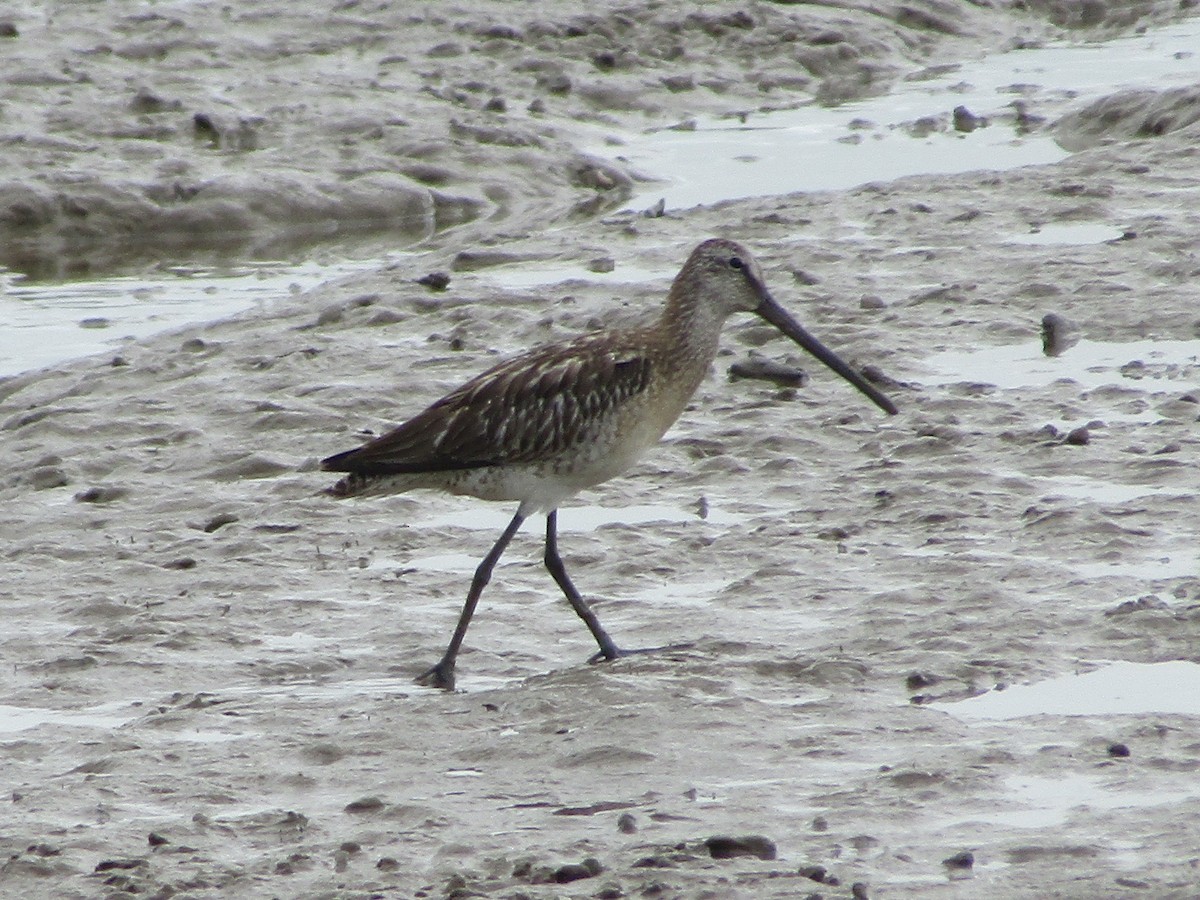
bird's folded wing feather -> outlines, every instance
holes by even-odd
[[[609,342],[585,337],[566,344],[552,345],[498,365],[477,376],[392,431],[358,448],[326,459],[322,464],[326,470],[381,475],[455,470],[532,462],[552,456],[592,439],[624,402],[644,391],[650,380],[651,362],[644,354],[618,350]]]

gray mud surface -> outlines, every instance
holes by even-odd
[[[1200,403],[1200,141],[1192,89],[1100,102],[1046,122],[1084,147],[1062,163],[740,201],[647,217],[621,207],[635,173],[578,152],[584,128],[632,132],[688,117],[881,92],[908,71],[1070,34],[1101,38],[1169,20],[1178,4],[903,4],[882,14],[874,4],[513,4],[486,1],[446,5],[346,3],[315,13],[290,3],[25,5],[0,59],[0,245],[32,271],[102,271],[179,252],[245,251],[355,231],[382,243],[421,240],[419,256],[237,316],[126,344],[118,351],[0,380],[0,611],[1,895],[15,897],[1195,897],[1200,889],[1200,719],[1175,712],[966,720],[940,702],[1096,668],[1108,661],[1200,660],[1197,479]],[[849,361],[876,367],[902,412],[888,419],[757,321],[731,321],[712,375],[656,452],[561,513],[561,548],[578,584],[622,645],[689,647],[588,667],[589,639],[540,565],[540,531],[531,521],[498,568],[460,658],[460,693],[426,691],[410,681],[442,652],[472,571],[511,511],[432,493],[337,504],[316,461],[408,416],[504,354],[655,309],[690,247],[711,234],[740,239],[761,259],[776,297]],[[562,264],[632,274],[504,289],[496,273]],[[802,388],[726,377],[751,352],[808,370]],[[1057,244],[1015,240],[1039,228],[1110,225],[1111,241]],[[1041,355],[1043,316],[1053,313],[1071,336],[1054,359]],[[432,272],[450,276],[444,291],[419,281]]]

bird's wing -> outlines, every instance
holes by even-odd
[[[589,440],[624,402],[645,390],[650,381],[651,363],[645,353],[622,350],[612,342],[593,336],[537,349],[485,371],[390,432],[354,450],[330,457],[322,462],[324,470],[379,475],[456,470],[528,462],[550,457]]]

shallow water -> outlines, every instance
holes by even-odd
[[[831,189],[918,174],[1006,168],[1061,159],[1068,155],[1049,136],[1021,136],[1002,116],[1014,98],[1025,96],[1094,97],[1127,86],[1167,87],[1196,80],[1195,46],[1200,46],[1200,19],[1191,19],[1162,29],[1099,44],[1063,44],[993,55],[938,76],[907,81],[885,96],[832,107],[811,104],[798,109],[749,116],[744,123],[714,118],[698,119],[692,131],[662,131],[631,137],[618,153],[650,177],[668,179],[639,192],[630,205],[637,210],[664,196],[670,209],[748,196]],[[160,274],[36,284],[0,270],[0,376],[120,346],[120,342],[200,321],[212,321],[349,273],[378,267],[392,256],[350,262],[248,263],[226,270],[205,269],[167,270]],[[486,273],[489,280],[512,289],[575,279],[617,284],[673,275],[623,266],[607,274],[555,263],[550,266],[499,267]],[[1120,236],[1104,222],[1064,229],[1054,226],[1008,240],[1029,243],[1086,243]],[[967,134],[947,129],[914,138],[904,125],[925,117],[940,117],[945,125],[952,109],[961,104],[993,121]]]
[[[1003,243],[1047,246],[1068,245],[1082,245],[1120,239],[1123,233],[1121,229],[1103,223],[1067,223],[1046,225],[1026,233],[1010,235],[1001,239]]]
[[[1059,773],[1053,776],[1009,776],[1003,782],[1003,799],[1005,807],[1019,807],[1015,809],[991,810],[964,819],[1014,827],[1035,829],[1055,827],[1064,823],[1073,812],[1088,810],[1110,810],[1163,805],[1178,802],[1182,798],[1179,791],[1152,791],[1106,788],[1099,777],[1070,773]],[[1200,793],[1200,787],[1183,792],[1194,796]]]
[[[1200,340],[1150,340],[1115,342],[1081,340],[1058,356],[1045,356],[1039,341],[1010,345],[985,346],[974,349],[945,351],[928,356],[923,363],[933,374],[922,378],[925,384],[942,385],[966,382],[988,384],[1004,389],[1044,385],[1062,379],[1071,379],[1087,389],[1117,384],[1130,380],[1167,380],[1169,367],[1195,367],[1200,365]]]
[[[996,170],[1057,161],[1070,155],[1046,134],[1023,135],[1012,119],[1014,99],[1085,101],[1128,87],[1166,88],[1195,81],[1197,74],[1196,47],[1200,46],[1200,21],[1193,19],[1144,34],[1096,44],[1063,43],[990,55],[930,78],[912,78],[881,97],[828,106],[811,103],[797,109],[747,115],[742,123],[714,117],[698,118],[684,129],[664,130],[628,138],[618,154],[647,173],[670,173],[665,182],[638,192],[629,207],[641,210],[663,197],[667,208],[683,208],[735,198],[845,188],[917,174],[955,173],[979,169]],[[989,123],[970,132],[956,131],[950,123],[952,110],[960,105]],[[913,129],[912,123],[928,119],[928,126]]]
[[[128,703],[109,703],[87,709],[68,710],[0,705],[0,734],[13,734],[47,725],[106,730],[119,727],[137,719],[141,713],[130,714]]]
[[[325,263],[311,260],[303,263],[271,262],[244,263],[224,269],[175,268],[159,273],[62,282],[33,282],[0,272],[0,323],[0,377],[109,349],[117,350],[124,342],[197,321],[212,321],[239,313],[271,300],[304,291],[331,279],[378,267],[382,259]]]
[[[997,721],[1038,715],[1093,716],[1133,715],[1152,713],[1190,715],[1200,715],[1200,664],[1182,660],[1155,663],[1114,662],[1090,672],[1051,679],[1033,684],[1013,686],[957,702],[929,704],[931,708],[940,709],[968,722]]]

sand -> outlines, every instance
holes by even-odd
[[[2,603],[0,895],[61,897],[1192,897],[1200,890],[1197,716],[1166,712],[970,720],[949,704],[982,692],[1126,662],[1200,661],[1200,575],[1196,568],[1200,177],[1193,91],[1123,96],[1045,120],[1080,150],[1059,164],[739,201],[648,217],[621,208],[638,173],[578,150],[595,129],[632,132],[688,117],[882,92],[909,71],[1069,33],[1101,38],[1169,20],[1177,4],[1022,4],[1018,9],[913,1],[887,15],[848,5],[513,4],[482,1],[449,6],[348,3],[316,14],[288,4],[27,5],[4,40],[0,228],[8,262],[38,272],[102,272],[164,258],[360,241],[421,241],[412,257],[233,318],[126,344],[116,351],[0,380]],[[589,667],[590,640],[542,568],[536,522],[513,541],[460,656],[457,694],[412,685],[443,649],[473,568],[512,511],[432,493],[336,503],[316,461],[399,421],[505,353],[654,309],[691,246],[712,234],[738,238],[758,254],[777,297],[848,360],[877,367],[902,413],[889,419],[756,321],[731,322],[713,373],[659,449],[561,514],[561,547],[578,584],[621,644],[687,648]],[[515,266],[613,266],[613,277],[505,289],[491,276]],[[804,366],[811,380],[798,390],[726,375],[749,352]],[[1114,228],[1112,240],[1051,244],[1012,239],[1042,229],[1098,223]],[[1079,342],[1052,359],[1041,354],[1041,322],[1053,312]],[[450,276],[444,291],[419,282],[433,272]]]

